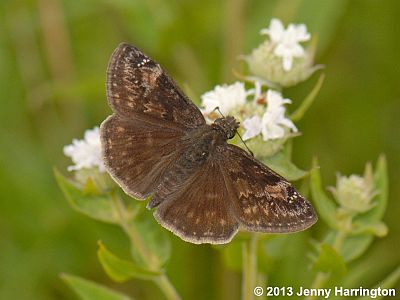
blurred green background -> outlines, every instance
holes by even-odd
[[[387,154],[390,180],[390,199],[384,220],[389,228],[389,236],[376,240],[366,255],[371,264],[353,262],[365,277],[365,287],[380,280],[400,262],[400,200],[400,70],[399,1],[343,0],[228,1],[94,0],[73,1],[63,0],[1,0],[0,5],[0,198],[0,299],[77,299],[58,277],[61,272],[73,273],[117,288],[141,299],[147,289],[155,289],[152,283],[137,281],[117,286],[106,277],[96,258],[97,240],[101,239],[112,245],[116,252],[128,254],[128,242],[118,228],[100,223],[74,212],[69,206],[55,183],[52,168],[56,165],[63,173],[70,161],[62,155],[62,147],[75,137],[81,138],[85,129],[98,125],[110,112],[105,98],[105,72],[109,57],[116,46],[123,41],[136,45],[164,66],[180,85],[197,97],[217,84],[235,80],[231,70],[243,68],[237,55],[248,53],[262,41],[259,30],[268,26],[271,17],[279,17],[285,22],[301,22],[306,24],[310,32],[318,36],[317,62],[325,65],[326,80],[315,103],[298,126],[304,135],[294,141],[295,162],[305,169],[309,167],[313,156],[318,156],[325,185],[334,185],[337,170],[343,174],[362,173],[366,161],[375,161],[380,153]],[[167,273],[184,299],[237,299],[240,291],[240,274],[224,267],[219,252],[208,246],[194,246],[173,238],[173,252]],[[315,75],[308,82],[287,90],[286,96],[296,101],[303,99],[319,77]],[[286,249],[289,263],[291,253],[304,250],[304,264],[307,265],[306,248]],[[310,231],[317,236],[325,229],[321,222]]]

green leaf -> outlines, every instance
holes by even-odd
[[[374,288],[389,289],[394,287],[399,280],[400,278],[400,266],[397,267],[397,268],[382,281],[376,285],[375,286]],[[367,296],[365,297],[360,297],[356,299],[358,300],[368,300],[372,298]],[[375,298],[373,299],[382,299],[385,297],[381,296],[379,296]]]
[[[341,256],[345,262],[349,262],[361,256],[368,248],[373,241],[373,237],[369,234],[361,234],[363,235],[346,236],[341,246],[340,251]],[[336,234],[335,232],[331,231],[324,240],[324,243],[330,244],[332,245],[334,241]]]
[[[263,162],[274,171],[281,175],[290,181],[295,181],[300,179],[306,176],[309,173],[299,168],[294,164],[293,164],[284,151],[279,151],[275,155],[263,159]]]
[[[153,279],[161,274],[160,272],[156,272],[148,270],[139,266],[132,262],[124,260],[119,258],[106,248],[103,243],[99,242],[98,257],[105,271],[111,279],[117,282],[124,282],[134,278],[149,280]]]
[[[314,87],[304,100],[302,102],[300,106],[291,114],[290,118],[295,122],[301,120],[304,115],[312,104],[319,92],[321,88],[324,81],[325,75],[321,74],[319,78]]]
[[[320,246],[320,250],[319,255],[313,266],[313,271],[320,271],[331,274],[332,277],[339,278],[344,276],[347,270],[345,263],[339,254],[329,245],[323,242]]]
[[[144,211],[128,224],[132,231],[136,233],[135,237],[139,240],[135,241],[131,241],[133,246],[132,247],[131,252],[134,259],[137,263],[143,266],[151,266],[151,269],[158,270],[163,268],[169,259],[171,254],[171,245],[169,235],[170,233],[159,225],[155,220],[151,212],[147,210]],[[147,261],[144,260],[139,248],[134,246],[138,244],[138,243],[145,249],[141,250],[147,252]]]
[[[317,160],[315,158],[313,161],[313,166],[311,171],[310,182],[311,192],[313,199],[313,204],[315,205],[319,215],[330,227],[334,229],[338,229],[338,225],[337,221],[335,217],[336,213],[336,206],[334,202],[327,196],[323,190],[322,186],[320,173]]]
[[[73,289],[80,298],[84,300],[131,300],[133,299],[123,294],[110,289],[97,283],[84,279],[80,277],[67,274],[62,274],[61,277],[66,284],[72,289]]]
[[[352,234],[356,235],[359,234],[363,234],[365,233],[374,235],[379,237],[383,237],[387,235],[388,231],[387,225],[382,222],[380,222],[369,224],[362,223],[358,221],[354,221],[356,222],[353,222],[354,229],[352,230]]]
[[[111,197],[109,194],[100,194],[96,188],[92,180],[89,178],[85,186],[81,187],[65,177],[57,170],[54,170],[55,177],[60,188],[70,204],[75,210],[97,220],[110,223],[118,223],[118,215],[114,209]]]

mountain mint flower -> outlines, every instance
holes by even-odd
[[[223,114],[227,114],[236,107],[244,105],[248,94],[245,89],[243,82],[236,82],[230,85],[218,85],[212,90],[203,94],[201,97],[202,101],[202,106],[204,107],[203,112],[207,114],[212,112],[217,106]]]
[[[243,135],[243,140],[247,140],[256,136],[260,134],[262,130],[261,118],[258,116],[253,116],[249,118],[248,118],[243,121],[243,127],[245,128],[245,132]]]
[[[68,171],[77,170],[88,168],[98,168],[100,172],[104,172],[105,170],[101,154],[101,149],[99,127],[95,127],[94,129],[90,130],[86,130],[84,135],[84,139],[82,140],[73,139],[72,144],[64,147],[63,151],[66,156],[70,157],[75,165],[69,166]]]
[[[372,179],[367,172],[364,177],[357,175],[352,175],[348,177],[337,175],[337,183],[336,187],[330,189],[338,202],[344,208],[348,209],[349,211],[361,213],[365,212],[369,210],[374,206],[371,202],[376,193],[374,189],[373,179]]]
[[[277,19],[272,19],[269,28],[261,29],[261,34],[265,34],[269,37],[252,51],[250,55],[243,57],[248,64],[251,75],[246,77],[251,80],[255,78],[265,83],[271,88],[287,87],[292,86],[309,78],[314,72],[323,67],[320,65],[314,65],[314,56],[316,45],[314,42],[305,50],[300,43],[311,39],[311,35],[307,31],[307,27],[303,24],[295,25],[290,23],[286,30],[281,21]]]
[[[288,28],[285,30],[283,25],[281,21],[277,19],[272,19],[269,28],[261,29],[261,34],[265,34],[269,35],[270,39],[273,44],[274,48],[274,54],[277,56],[282,58],[283,66],[284,71],[290,71],[292,67],[294,58],[304,56],[305,52],[303,48],[299,43],[310,40],[311,36],[307,31],[306,25],[302,24],[297,25],[293,24],[289,24]]]
[[[254,92],[260,95],[256,96],[259,97],[266,98],[267,105],[266,109],[262,116],[254,115],[245,119],[243,122],[243,126],[245,130],[243,137],[245,141],[261,134],[264,141],[283,138],[290,129],[297,133],[297,129],[291,120],[285,117],[285,113],[286,109],[284,104],[292,103],[290,99],[284,99],[280,93],[269,89],[266,94],[266,97],[260,91]]]
[[[295,132],[297,132],[297,128],[291,120],[285,117],[285,113],[286,109],[283,105],[287,103],[291,103],[291,100],[282,98],[282,95],[278,92],[272,90],[268,90],[267,95],[267,109],[262,118],[261,124],[262,126],[262,131],[263,140],[266,141],[270,139],[277,139],[285,137],[285,128],[289,128]]]

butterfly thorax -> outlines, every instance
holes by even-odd
[[[212,125],[211,125],[213,129],[220,131],[226,139],[232,139],[236,134],[240,124],[235,118],[231,116],[226,116],[228,117],[224,117],[216,119]]]

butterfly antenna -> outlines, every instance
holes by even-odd
[[[243,139],[239,132],[237,132],[238,135],[240,139],[246,148],[247,150],[251,155],[252,156],[254,157],[254,154],[249,148]],[[219,108],[220,107],[215,107],[213,111],[217,110],[224,119],[225,117]]]
[[[216,107],[215,107],[213,111],[216,111],[217,110],[222,117],[225,118],[225,117],[218,106]]]
[[[250,150],[246,143],[242,138],[242,137],[238,131],[237,133],[240,139],[246,148],[247,150],[251,155],[252,156],[254,157],[254,153]]]

